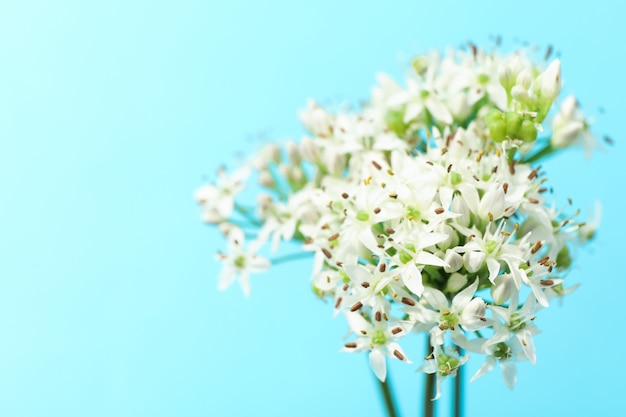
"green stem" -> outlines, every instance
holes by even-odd
[[[434,417],[435,407],[435,403],[433,400],[435,393],[436,373],[430,373],[432,374],[425,373],[425,386],[423,402],[424,409],[423,417]],[[430,342],[430,337],[426,337],[427,346],[426,348],[427,356],[433,355],[433,348]]]
[[[250,214],[250,210],[236,203],[234,207],[236,211],[240,213],[245,219],[249,221],[252,225],[257,226],[261,226],[262,222],[258,219],[252,215]]]
[[[531,163],[536,161],[544,157],[548,156],[556,150],[548,141],[548,144],[543,148],[534,154],[529,156],[522,161],[525,163]]]
[[[460,366],[457,370],[457,374],[454,380],[454,389],[453,412],[453,417],[463,417],[463,405],[464,400],[463,395],[463,379],[464,367]],[[462,351],[459,347],[459,355],[462,355]]]
[[[270,260],[273,266],[274,265],[291,261],[310,258],[312,254],[308,252],[298,252],[294,253],[278,257]]]
[[[379,388],[384,400],[387,413],[388,417],[398,417],[398,412],[397,414],[395,403],[390,385],[389,377],[389,373],[387,373],[387,377],[385,381],[380,381],[377,377],[376,379],[379,383]]]

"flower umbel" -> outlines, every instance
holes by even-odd
[[[540,161],[581,142],[588,151],[597,143],[574,96],[565,98],[556,112],[550,113],[561,92],[561,62],[536,63],[522,50],[506,56],[472,47],[472,51],[453,51],[445,57],[437,53],[416,57],[404,87],[383,75],[370,100],[359,111],[335,112],[312,101],[299,115],[309,133],[300,143],[268,144],[248,163],[234,171],[220,170],[217,181],[201,187],[196,193],[205,222],[217,224],[227,239],[227,251],[217,256],[224,266],[217,285],[224,290],[237,279],[246,295],[250,293],[249,274],[267,270],[272,264],[257,253],[264,247],[276,252],[284,241],[296,242],[313,259],[309,283],[318,297],[331,300],[333,314],[345,317],[353,338],[344,343],[343,352],[368,352],[370,368],[381,382],[387,378],[387,358],[412,363],[398,341],[413,332],[428,336],[431,350],[419,370],[436,376],[437,395],[442,379],[455,376],[472,355],[484,355],[484,362],[472,381],[500,365],[506,386],[512,389],[517,381],[516,361],[536,362],[537,354],[533,339],[539,332],[534,320],[545,308],[577,287],[564,284],[574,262],[573,251],[594,237],[599,222],[579,220],[578,211],[570,212],[571,200],[563,209],[555,199]],[[257,198],[246,202],[248,179],[257,177],[261,190]],[[254,240],[246,247],[246,236]]]

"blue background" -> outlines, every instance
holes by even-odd
[[[508,49],[524,40],[542,47],[553,44],[561,56],[565,92],[575,93],[589,115],[596,115],[595,132],[612,136],[618,144],[586,161],[580,148],[544,165],[561,202],[570,196],[584,212],[600,199],[605,210],[597,241],[580,252],[569,280],[583,285],[563,303],[540,313],[536,323],[544,332],[536,338],[538,365],[520,364],[516,391],[506,389],[497,370],[468,386],[468,416],[583,415],[621,416],[625,374],[623,316],[626,287],[623,247],[626,144],[623,113],[625,46],[624,6],[617,2],[470,2],[295,2],[112,1],[3,1],[0,6],[0,416],[117,416],[380,415],[382,410],[365,356],[338,353],[347,325],[331,318],[331,307],[315,299],[308,287],[308,261],[278,266],[268,274],[253,276],[251,298],[246,300],[236,286],[221,294],[215,287],[219,266],[213,256],[222,243],[216,231],[201,224],[192,194],[221,164],[233,162],[241,152],[249,154],[266,139],[298,138],[302,131],[296,115],[310,97],[325,103],[353,102],[368,97],[377,72],[385,71],[400,79],[412,54],[473,42],[486,47],[500,33]],[[390,370],[404,416],[418,415],[423,377],[415,372],[421,358],[423,341],[414,337],[402,344],[417,364],[391,363]],[[446,385],[440,405],[445,412],[450,390]],[[478,356],[469,363],[471,374],[482,363]]]

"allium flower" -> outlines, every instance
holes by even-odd
[[[312,258],[311,270],[302,274],[317,296],[331,301],[333,315],[345,317],[353,337],[341,350],[348,352],[368,352],[370,367],[381,382],[387,379],[387,357],[407,363],[415,354],[402,349],[397,341],[412,332],[427,336],[430,352],[419,369],[429,375],[431,386],[437,385],[437,398],[442,379],[456,375],[472,355],[486,356],[473,381],[499,365],[506,385],[512,389],[517,380],[516,362],[527,360],[535,365],[537,354],[533,339],[539,332],[534,318],[553,302],[575,290],[567,278],[573,264],[575,250],[595,235],[599,220],[583,221],[566,205],[555,200],[539,161],[581,141],[588,150],[597,144],[574,97],[566,98],[552,120],[547,119],[561,89],[560,61],[555,60],[542,67],[520,50],[510,55],[488,53],[472,46],[471,52],[451,51],[446,57],[436,53],[417,57],[405,83],[398,83],[383,75],[360,111],[332,111],[311,100],[299,116],[308,132],[302,142],[289,141],[283,146],[268,144],[244,166],[230,173],[220,170],[217,182],[203,186],[196,193],[205,222],[217,224],[226,236],[228,251],[217,256],[224,266],[217,285],[224,290],[238,278],[246,296],[250,290],[248,274],[269,269],[270,262],[258,254],[264,245],[278,251],[281,242],[290,241],[300,245],[302,251],[272,260],[272,265],[302,255]],[[257,199],[246,201],[242,192],[250,173],[262,189]],[[243,235],[255,240],[246,248]]]

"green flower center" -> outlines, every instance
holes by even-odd
[[[377,330],[374,334],[372,338],[372,340],[373,344],[378,345],[383,345],[385,344],[387,339],[383,331]]]
[[[510,346],[503,342],[501,342],[497,344],[493,354],[493,357],[498,360],[504,360],[508,359],[512,357],[512,350]]]

